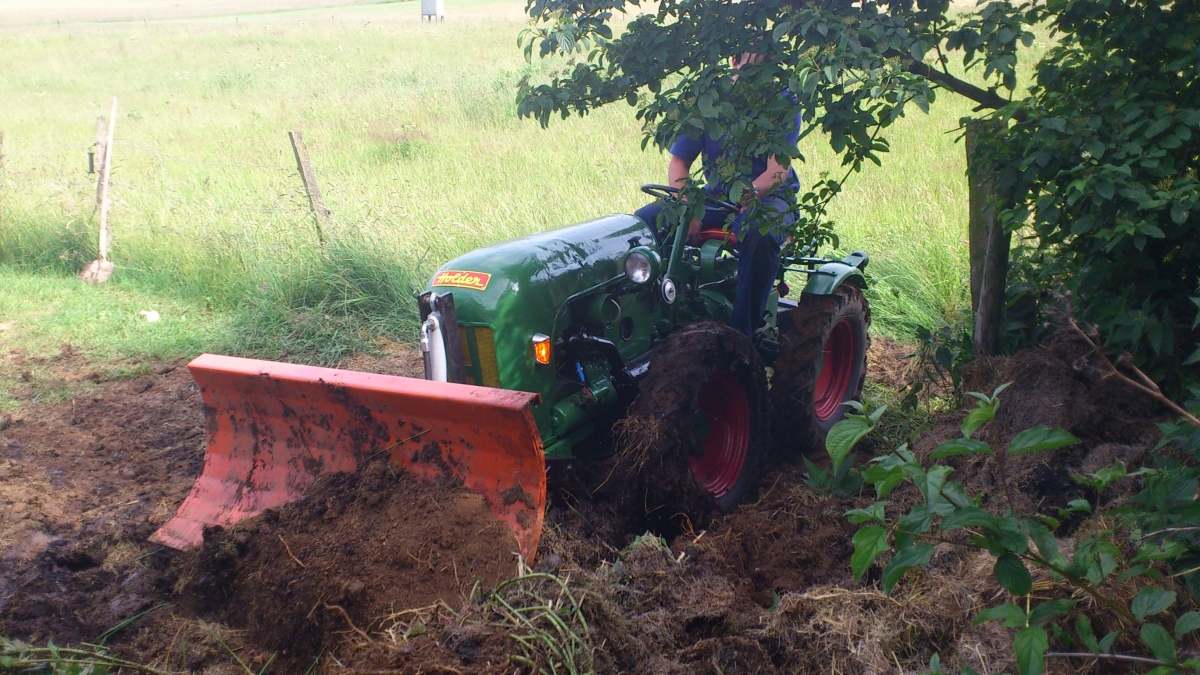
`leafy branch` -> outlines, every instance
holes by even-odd
[[[1165,669],[1154,674],[1161,675],[1181,669],[1200,669],[1200,660],[1178,654],[1177,642],[1200,627],[1200,614],[1190,611],[1176,618],[1173,635],[1157,619],[1176,604],[1176,593],[1147,582],[1129,604],[1119,600],[1112,587],[1139,578],[1150,582],[1161,576],[1154,566],[1182,561],[1192,548],[1171,538],[1194,531],[1188,524],[1157,528],[1147,536],[1130,532],[1135,554],[1127,557],[1113,541],[1115,531],[1105,518],[1093,537],[1077,542],[1070,558],[1061,553],[1055,532],[1062,524],[1049,514],[1020,515],[1004,463],[1011,456],[1053,451],[1081,442],[1064,429],[1036,426],[1016,434],[1002,450],[973,437],[995,418],[1004,384],[988,395],[971,391],[977,405],[965,415],[960,436],[942,443],[930,455],[931,467],[921,464],[906,444],[872,460],[861,472],[862,479],[874,487],[878,500],[869,507],[846,512],[848,520],[862,526],[855,534],[851,570],[858,581],[883,553],[893,553],[881,575],[881,586],[888,595],[909,570],[931,564],[935,543],[988,551],[995,559],[993,578],[1013,599],[1026,598],[1025,606],[1010,601],[981,611],[974,622],[997,621],[1017,631],[1012,644],[1021,675],[1040,675],[1046,658],[1085,655],[1081,652],[1049,651],[1051,633],[1059,642],[1083,644],[1092,657],[1153,665]],[[1004,493],[1005,512],[998,515],[982,508],[982,497],[967,495],[961,483],[949,479],[954,469],[937,461],[961,455],[984,455],[994,462]],[[1099,513],[1101,492],[1116,480],[1144,475],[1149,491],[1173,473],[1158,468],[1130,471],[1120,462],[1095,472],[1073,476],[1075,480],[1096,490],[1095,503],[1077,499],[1059,511]],[[1072,587],[1077,594],[1029,605],[1034,582],[1030,568],[1039,568]],[[826,444],[848,455],[841,439],[856,443],[874,429],[862,419],[850,419],[835,426]],[[1097,640],[1090,619],[1075,597],[1085,593],[1116,619],[1116,628]],[[889,494],[902,483],[912,484],[924,500],[902,515],[888,517]],[[1123,634],[1135,632],[1137,639],[1153,656],[1113,653],[1113,646]],[[1169,489],[1193,496],[1199,483],[1193,479],[1180,487],[1170,482]],[[1140,513],[1124,513],[1124,521],[1135,525],[1155,521]],[[1074,639],[1060,624],[1074,614]]]

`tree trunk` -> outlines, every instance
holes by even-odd
[[[977,355],[993,355],[999,353],[1002,347],[1003,321],[1011,233],[999,222],[997,211],[997,196],[995,174],[983,159],[977,144],[979,135],[990,122],[974,121],[967,124],[966,141],[969,187],[969,234],[971,294],[974,317],[974,348]]]

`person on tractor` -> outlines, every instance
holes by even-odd
[[[798,178],[792,167],[782,164],[776,156],[752,157],[751,189],[744,193],[741,208],[730,225],[739,252],[738,287],[730,325],[752,339],[761,324],[770,291],[775,282],[780,261],[780,250],[788,228],[795,219],[788,200],[783,197],[781,188],[791,188],[792,195],[799,186]],[[724,137],[714,139],[705,134],[696,139],[685,134],[676,138],[669,150],[668,186],[682,189],[688,182],[695,159],[701,156],[706,193],[715,200],[728,201],[729,191],[718,172],[718,163],[727,151]],[[703,219],[692,220],[688,227],[688,242],[699,246],[706,231],[723,229],[727,217],[726,212],[715,208],[707,208]],[[758,197],[760,208],[784,214],[782,218],[764,234],[758,227],[741,227],[753,197]],[[639,209],[634,213],[659,233],[661,225],[658,221],[664,205],[660,199]],[[748,64],[762,62],[762,54],[744,53],[731,58],[735,82],[738,70]],[[792,122],[788,140],[792,145],[798,142],[801,119],[798,112]],[[794,96],[785,88],[781,95],[790,99]]]

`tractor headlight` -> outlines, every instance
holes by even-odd
[[[640,285],[647,284],[657,277],[659,269],[659,257],[654,251],[646,247],[635,247],[628,252],[625,258],[624,265],[627,279],[633,283]]]

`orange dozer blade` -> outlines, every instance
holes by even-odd
[[[270,508],[298,500],[321,474],[355,470],[361,460],[387,452],[393,463],[427,484],[440,478],[459,479],[465,487],[481,495],[492,512],[514,531],[521,553],[528,559],[534,558],[543,520],[546,496],[546,470],[541,439],[529,408],[539,401],[538,394],[458,384],[205,354],[187,365],[201,391],[207,423],[207,444],[203,470],[175,515],[150,540],[181,550],[200,544],[204,525],[230,525]]]

